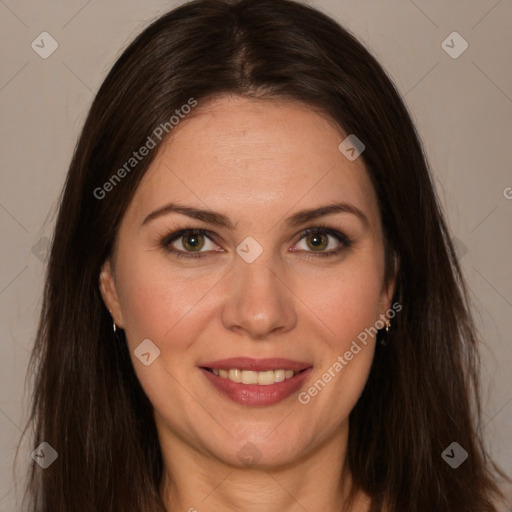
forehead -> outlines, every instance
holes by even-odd
[[[307,105],[292,101],[249,99],[234,97],[222,97],[198,105],[191,115],[180,121],[158,153],[138,187],[127,214],[131,217],[143,217],[149,210],[171,202],[184,202],[239,217],[245,215],[249,220],[256,221],[274,213],[278,215],[290,210],[325,204],[329,202],[350,201],[376,221],[378,214],[375,194],[362,158],[350,162],[337,148],[346,136],[328,118]]]

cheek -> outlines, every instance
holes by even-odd
[[[375,325],[381,314],[381,292],[383,273],[383,266],[380,259],[369,252],[366,258],[362,255],[330,275],[316,281],[317,287],[309,286],[308,305],[322,321],[323,326],[322,331],[327,334],[322,337],[324,342],[323,349],[319,354],[319,363],[314,387],[306,391],[311,398],[315,400],[318,407],[326,407],[334,399],[339,406],[339,414],[343,417],[348,414],[357,401],[365,385],[373,359],[375,344],[375,334],[380,325]],[[324,393],[323,388],[329,389]],[[305,395],[304,400],[309,400]]]
[[[154,254],[146,253],[135,254],[131,252],[129,259],[119,260],[117,269],[119,285],[118,291],[123,313],[124,326],[128,342],[132,351],[142,340],[149,338],[161,348],[176,350],[185,349],[192,341],[195,333],[201,326],[190,321],[200,311],[204,309],[204,299],[220,277],[210,273],[202,275],[200,270],[189,269],[180,271],[167,262],[164,256],[155,257]],[[172,347],[168,346],[172,340]]]
[[[129,349],[138,379],[156,411],[168,411],[171,397],[174,411],[180,411],[179,415],[165,415],[170,424],[179,429],[179,421],[191,425],[195,417],[200,417],[202,413],[200,407],[190,403],[190,394],[183,392],[183,385],[190,382],[190,370],[196,365],[197,351],[193,350],[195,342],[201,338],[208,326],[208,314],[213,310],[215,286],[220,277],[211,273],[198,276],[201,272],[196,270],[180,271],[159,258],[142,253],[138,255],[132,253],[125,261],[119,261],[117,267],[119,286],[118,292],[123,312],[124,328]],[[144,366],[137,358],[134,352],[142,341],[148,339],[160,350],[158,357],[148,366]]]
[[[371,266],[366,269],[362,266],[359,270],[352,268],[352,272],[338,276],[336,282],[325,283],[322,299],[316,293],[317,301],[311,307],[322,318],[322,323],[328,327],[327,334],[322,337],[323,344],[317,354],[319,363],[309,386],[298,397],[298,401],[307,413],[323,420],[313,421],[313,428],[328,431],[337,427],[346,420],[359,399],[367,381],[373,360],[375,345],[375,332],[372,328],[379,317],[380,293],[380,274]]]
[[[356,258],[330,273],[326,273],[302,284],[304,288],[303,294],[307,306],[318,315],[327,329],[329,343],[338,350],[342,350],[364,330],[374,325],[379,318],[382,300],[381,292],[383,273],[383,267],[378,258],[370,257],[368,258]]]

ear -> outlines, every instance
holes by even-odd
[[[392,301],[396,286],[396,282],[398,270],[398,259],[394,254],[392,263],[393,271],[388,283],[383,283],[381,295],[381,314],[385,316],[386,312],[390,309],[392,305]]]
[[[101,295],[106,306],[113,318],[117,326],[124,329],[124,324],[122,312],[116,288],[114,272],[110,261],[108,258],[102,266],[99,277],[99,286]]]

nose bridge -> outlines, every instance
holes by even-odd
[[[270,252],[263,251],[255,260],[249,263],[242,257],[237,257],[230,278],[229,286],[230,290],[222,312],[222,319],[225,327],[234,330],[244,330],[246,335],[255,338],[263,338],[270,334],[279,330],[285,331],[291,329],[296,323],[296,316],[295,305],[291,292],[283,282],[286,278],[283,268]]]

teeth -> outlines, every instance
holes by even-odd
[[[296,373],[292,370],[286,370],[282,369],[263,371],[254,371],[235,369],[231,369],[227,370],[223,369],[212,369],[213,373],[217,376],[228,379],[234,382],[248,384],[269,385],[283,381],[292,378]]]

